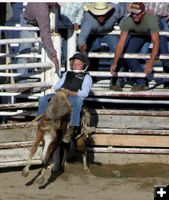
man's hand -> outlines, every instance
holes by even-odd
[[[84,44],[80,46],[80,53],[85,54],[87,54],[87,44]]]
[[[151,74],[153,69],[153,65],[151,61],[152,60],[148,60],[144,66],[144,73],[147,74]]]
[[[116,76],[117,74],[116,69],[117,65],[113,63],[110,68],[110,73],[111,71],[112,76]]]
[[[74,23],[73,26],[73,30],[75,30],[76,31],[80,29],[80,26],[76,23]]]
[[[54,54],[52,57],[52,61],[54,64],[55,68],[55,72],[56,72],[58,76],[60,76],[59,71],[59,62],[57,56],[57,54]]]

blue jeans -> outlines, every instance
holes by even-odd
[[[88,51],[96,52],[107,51],[114,53],[116,45],[118,41],[118,36],[106,35],[92,35],[94,34],[90,35],[87,41],[88,49]],[[99,63],[99,59],[97,58],[92,58],[90,59],[89,70],[93,71],[97,71],[98,69]],[[103,49],[103,45],[101,44],[106,44],[106,49]],[[110,59],[110,65],[113,61],[113,59]]]
[[[32,44],[33,43],[28,42],[30,43],[27,43],[23,42],[25,43],[20,43],[19,50],[19,54],[26,54],[31,52]],[[37,35],[36,31],[24,30],[22,31],[20,31],[20,38],[33,38],[37,36]],[[26,19],[25,20],[22,14],[21,17],[20,22],[21,26],[33,27],[35,26],[30,25]],[[28,58],[18,58],[17,61],[17,63],[26,63],[28,62]],[[27,73],[28,71],[28,69],[18,69],[17,72],[20,73]]]
[[[80,126],[80,116],[83,104],[83,100],[80,97],[76,96],[69,96],[68,99],[70,102],[72,106],[72,110],[70,118],[70,124],[73,126]],[[51,97],[52,97],[56,94],[55,93],[51,93],[51,94],[46,95],[42,97],[40,97],[39,101],[39,105],[38,109],[37,116],[43,114],[45,111],[47,107],[49,101]]]
[[[129,35],[126,42],[124,50],[125,48],[125,53],[139,53],[143,45],[151,39],[150,36],[144,37],[146,36],[141,36]],[[125,59],[123,63],[123,68],[126,68],[125,64],[128,67],[131,72],[144,72],[144,64],[141,63],[139,59]],[[136,84],[141,85],[146,85],[146,79],[142,78],[135,78],[134,80]]]
[[[94,35],[91,36],[92,40],[91,42],[90,40],[91,44],[90,51],[94,51],[92,52],[96,51],[101,48],[101,44],[104,43],[106,43],[108,45],[109,49],[109,51],[113,53],[115,50],[116,45],[118,41],[118,36],[105,35],[101,36],[92,36]]]
[[[160,54],[169,54],[168,37],[164,35],[160,35]],[[169,27],[167,21],[168,20],[164,17],[162,17],[160,18],[160,22],[159,24],[160,30],[169,31]],[[167,59],[162,59],[161,62],[162,62],[163,70],[165,73],[169,73],[169,60]],[[141,49],[141,53],[149,53],[149,48],[150,42],[146,42],[148,43],[144,44],[143,48]],[[155,79],[156,83],[161,84],[164,82],[168,82],[169,80],[169,79],[157,78],[159,79]]]

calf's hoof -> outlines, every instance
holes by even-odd
[[[35,182],[36,184],[41,185],[43,184],[45,180],[44,177],[41,177],[35,180]]]
[[[86,173],[90,173],[90,172],[89,168],[85,168],[84,171]]]
[[[27,177],[29,175],[29,171],[27,171],[23,170],[22,172],[22,176],[25,177]]]

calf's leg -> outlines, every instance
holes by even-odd
[[[32,145],[30,154],[27,162],[25,167],[24,168],[22,172],[22,176],[27,177],[29,174],[29,169],[31,165],[31,162],[32,158],[36,152],[39,145],[42,140],[43,142],[43,132],[39,129],[38,128],[36,136],[35,143]]]

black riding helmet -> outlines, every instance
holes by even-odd
[[[83,54],[80,53],[76,53],[68,60],[72,61],[70,60],[78,59],[85,63],[85,66],[88,66],[89,64],[89,60],[87,56]]]

